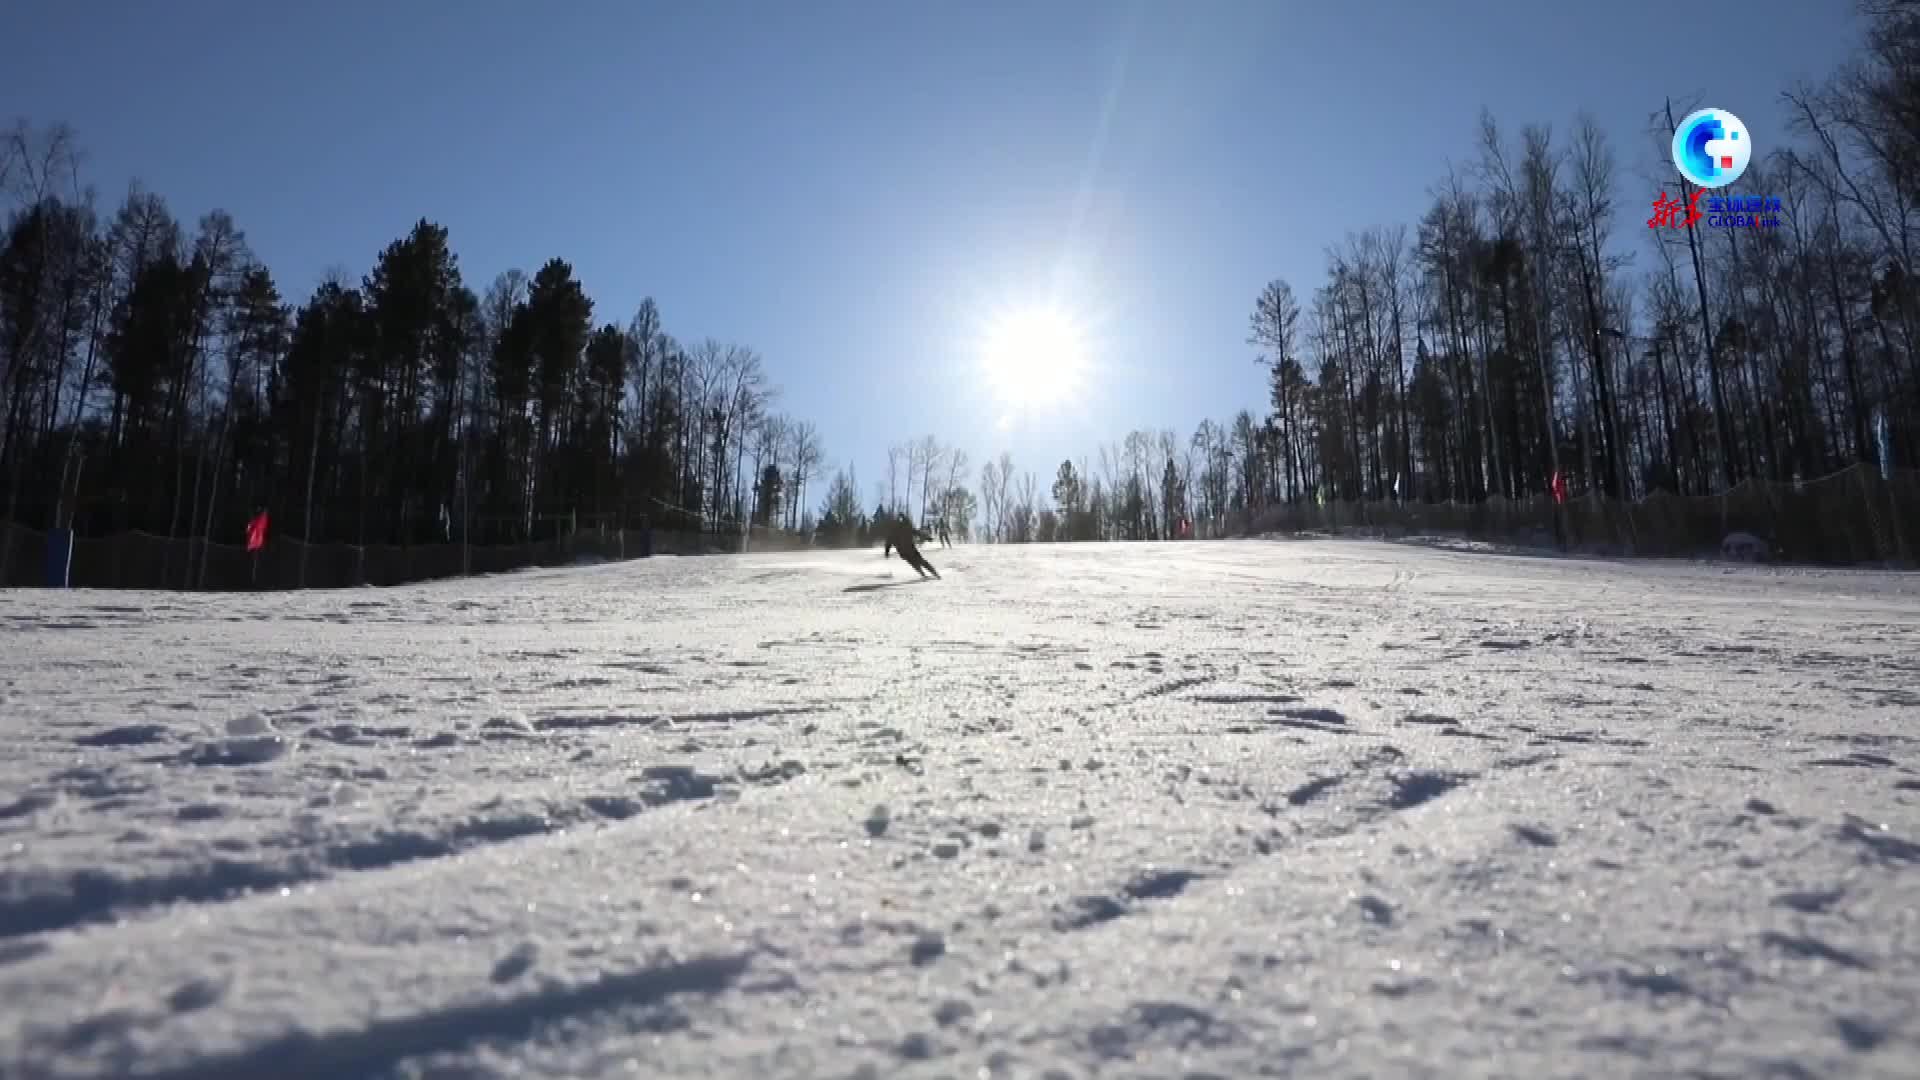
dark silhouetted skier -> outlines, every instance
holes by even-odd
[[[923,579],[929,575],[937,579],[941,576],[917,549],[915,531],[904,517],[896,517],[887,528],[883,558],[897,548],[902,558],[920,574]]]

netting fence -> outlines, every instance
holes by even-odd
[[[1920,564],[1920,470],[1897,470],[1886,476],[1870,466],[1857,466],[1814,480],[1782,484],[1751,480],[1709,497],[1657,494],[1631,503],[1588,493],[1557,507],[1549,497],[1432,503],[1381,501],[1281,504],[1196,523],[1195,538],[1270,533],[1356,533],[1390,536],[1440,536],[1629,556],[1694,557],[1716,553],[1729,533],[1748,533],[1768,544],[1776,558],[1796,563],[1911,567]],[[307,543],[275,535],[259,553],[248,553],[244,546],[134,532],[62,543],[47,533],[0,520],[0,587],[42,586],[59,580],[51,563],[63,556],[65,582],[75,588],[171,590],[270,590],[398,585],[419,581],[657,555],[690,556],[842,546],[851,538],[809,536],[758,526],[714,525],[633,529],[596,521],[548,540],[508,545],[446,544],[408,546]]]
[[[289,533],[272,533],[262,551],[250,553],[243,544],[164,536],[137,530],[104,536],[42,531],[0,519],[0,587],[33,587],[64,583],[73,588],[224,591],[346,588],[396,585],[447,578],[663,555],[684,556],[804,550],[833,540],[698,512],[648,496],[617,500],[612,511],[588,514],[552,509],[514,517],[480,515],[459,524],[472,539],[417,545],[306,543]],[[519,540],[487,543],[488,539],[518,535]]]
[[[1573,497],[1557,509],[1548,495],[1518,500],[1495,498],[1477,503],[1428,503],[1383,501],[1279,505],[1232,515],[1208,531],[1216,535],[1275,533],[1359,532],[1390,536],[1449,536],[1489,542],[1559,546],[1586,553],[1652,557],[1695,557],[1718,553],[1724,538],[1739,531],[1768,543],[1775,559],[1806,564],[1912,566],[1920,562],[1920,470],[1895,470],[1885,476],[1874,466],[1857,465],[1818,479],[1786,483],[1749,480],[1714,496],[1682,496],[1659,492],[1631,503],[1594,494]]]
[[[417,546],[309,544],[284,536],[272,537],[261,551],[249,554],[242,545],[130,532],[109,537],[72,539],[66,570],[66,583],[73,588],[228,591],[389,586],[436,579],[656,555],[701,555],[739,552],[744,544],[740,533],[690,530],[590,529],[546,541],[510,545],[465,545],[457,543]],[[56,580],[48,565],[63,547],[46,533],[0,521],[0,587],[42,586]]]

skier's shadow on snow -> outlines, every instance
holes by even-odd
[[[848,586],[843,592],[857,592],[872,591],[887,588],[921,584],[934,579],[922,578],[911,578],[913,579],[893,580]]]

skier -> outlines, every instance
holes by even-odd
[[[945,548],[951,546],[949,526],[944,516],[938,520],[937,527],[937,534],[942,547]]]
[[[897,517],[888,525],[882,557],[888,557],[894,549],[898,549],[902,558],[919,573],[923,580],[930,574],[937,579],[940,575],[918,550],[914,530],[904,517]]]

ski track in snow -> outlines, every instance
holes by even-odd
[[[988,1077],[1514,1076],[1910,1077],[1920,1073],[1920,579],[1895,574],[1489,555],[1369,541],[933,548],[945,580],[925,582],[873,551],[653,560],[388,589],[257,595],[0,593],[0,1001],[0,1076],[20,1078],[667,1076]]]

